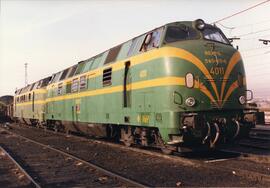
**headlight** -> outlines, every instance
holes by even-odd
[[[185,104],[190,107],[194,106],[196,102],[194,97],[189,97],[185,100]]]
[[[199,19],[195,21],[196,27],[198,30],[203,30],[205,26],[205,24],[203,20],[201,19]]]
[[[191,88],[194,86],[194,77],[192,73],[187,73],[185,77],[185,81],[186,87]]]
[[[240,96],[239,98],[239,102],[240,104],[244,104],[246,101],[246,100],[245,96]]]

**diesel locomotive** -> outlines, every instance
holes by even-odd
[[[136,144],[161,148],[166,154],[183,147],[201,147],[214,148],[225,144],[246,135],[255,123],[254,114],[246,105],[249,98],[244,67],[239,51],[233,47],[220,29],[214,25],[207,24],[200,19],[194,21],[186,21],[170,23],[150,31],[83,61],[20,89],[16,90],[14,101],[14,115],[18,121],[37,126],[50,127],[59,131],[78,132],[99,137],[106,137],[120,141],[128,146]]]

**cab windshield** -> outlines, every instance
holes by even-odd
[[[206,28],[202,31],[202,32],[204,39],[210,40],[226,44],[230,44],[228,40],[222,32],[218,29],[214,27],[208,27]]]
[[[197,33],[194,29],[184,25],[180,26],[169,26],[167,29],[166,35],[165,37],[165,41],[169,43],[178,41],[185,40],[195,39],[197,37]]]

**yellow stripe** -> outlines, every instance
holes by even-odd
[[[183,59],[195,65],[204,75],[207,79],[211,80],[213,79],[207,68],[205,66],[200,59],[195,56],[191,53],[183,49],[176,48],[172,47],[162,47],[164,48],[156,49],[152,50],[146,53],[143,53],[115,63],[108,65],[104,67],[89,71],[80,75],[77,75],[73,77],[60,82],[49,85],[47,87],[48,90],[52,88],[57,87],[59,83],[63,83],[63,85],[70,82],[74,79],[84,75],[88,75],[88,78],[96,77],[102,74],[104,68],[111,67],[114,72],[121,69],[124,69],[126,61],[130,61],[132,66],[144,63],[150,61],[154,59],[161,58],[175,57]],[[46,101],[62,100],[82,97],[85,96],[89,96],[101,94],[117,92],[121,90],[123,86],[116,86],[114,87],[101,89],[93,91],[88,91],[81,93],[71,94],[64,96],[60,96],[48,99]],[[216,101],[209,90],[205,86],[201,86],[201,89],[204,94],[208,96],[211,101]],[[220,101],[220,96],[224,95],[219,95],[218,92],[217,87],[215,82],[211,82],[211,85],[215,93],[217,100]],[[149,81],[144,81],[145,83],[149,83],[153,84],[151,80]],[[137,83],[133,83],[132,86],[127,87],[135,87]],[[183,82],[182,85],[184,85],[184,79],[182,78],[181,82]],[[228,67],[226,72],[228,72]]]
[[[160,78],[144,81],[142,81],[134,83],[127,85],[127,88],[131,90],[135,90],[145,88],[161,86],[178,85],[185,85],[185,79],[182,77],[163,77],[165,78]],[[100,89],[89,91],[82,92],[78,93],[70,94],[63,96],[59,96],[51,98],[46,99],[46,102],[56,101],[72,99],[84,97],[88,96],[92,96],[104,94],[108,94],[112,93],[119,92],[123,91],[123,87],[121,84],[120,86],[116,86],[107,88]]]
[[[102,75],[103,69],[105,69],[109,67],[112,67],[112,71],[116,71],[119,70],[124,69],[125,65],[125,62],[130,61],[131,63],[130,67],[140,64],[159,58],[162,58],[175,57],[183,59],[195,65],[198,69],[202,71],[205,76],[206,77],[210,80],[212,80],[213,79],[207,68],[204,65],[198,58],[191,53],[183,49],[181,49],[173,47],[162,47],[164,48],[156,49],[152,50],[146,53],[144,53],[131,57],[128,59],[123,60],[104,67],[89,71],[89,72],[78,75],[68,79],[61,82],[55,83],[48,86],[47,89],[51,89],[55,87],[60,83],[65,83],[70,82],[74,79],[81,77],[79,76],[87,75],[89,79],[90,78],[96,77]],[[211,82],[211,84],[217,97],[219,100],[219,96],[215,82]]]
[[[90,78],[96,77],[102,75],[103,69],[111,67],[113,71],[124,69],[126,61],[130,61],[132,66],[144,63],[158,58],[162,58],[175,57],[183,59],[195,65],[204,75],[207,79],[212,80],[212,77],[208,70],[199,58],[198,58],[191,53],[183,49],[176,48],[172,47],[163,47],[163,48],[151,50],[150,52],[140,54],[104,67],[89,71],[80,75],[75,76],[66,80],[56,83],[47,86],[47,90],[56,87],[60,83],[65,84],[72,81],[72,80],[81,76],[86,75]],[[80,93],[65,95],[67,96],[60,96],[52,98],[46,99],[47,102],[51,101],[60,100],[64,100],[89,96],[112,93],[122,91],[123,86],[114,86],[116,87],[105,88],[92,91],[88,91]],[[175,79],[168,79],[173,77],[169,77],[165,78],[154,79],[157,81],[151,80],[145,81],[137,83],[133,83],[126,88],[134,89],[138,89],[142,88],[159,86],[166,85],[184,85],[184,78],[178,78],[179,83],[175,83]],[[229,62],[229,64],[225,72],[223,79],[226,80],[229,76],[233,68],[241,58],[239,52],[236,52],[232,57]],[[224,98],[223,97],[225,88],[227,82],[223,82],[220,95],[218,93],[217,87],[215,82],[211,82],[211,85],[219,102],[225,101],[220,99]],[[209,90],[202,84],[197,84],[200,82],[195,82],[195,86],[199,87],[202,92],[213,102],[217,102],[213,96]],[[44,89],[34,90],[35,93],[45,93],[48,91]],[[227,99],[230,94],[226,93]],[[220,106],[222,104],[217,104]]]
[[[232,83],[227,92],[223,101],[223,106],[224,104],[230,96],[234,90],[238,88],[239,87],[238,80],[236,80],[236,81]],[[243,77],[243,85],[246,86],[246,77]]]
[[[234,53],[230,60],[225,72],[223,79],[221,91],[220,99],[222,99],[224,94],[225,86],[227,82],[228,81],[224,81],[227,80],[231,72],[234,67],[239,61],[241,58],[240,54],[238,51]]]
[[[216,103],[216,101],[209,90],[201,83],[200,84],[200,91],[204,93],[211,101]]]
[[[210,80],[214,80],[213,79],[207,68],[205,66],[201,61],[200,59],[199,59],[191,53],[185,50],[177,48],[170,48],[168,49],[166,48],[167,51],[165,52],[164,56],[168,54],[169,54],[170,57],[173,56],[183,59],[184,59],[195,65],[197,68],[201,70],[206,78]],[[219,100],[219,96],[215,82],[211,82],[211,85],[214,90],[215,93],[218,100]]]
[[[128,90],[136,90],[146,88],[162,86],[168,86],[172,85],[179,86],[184,86],[185,84],[185,78],[181,77],[162,77],[164,78],[160,78],[149,80],[137,82],[130,84],[127,85]],[[44,104],[48,102],[64,100],[72,99],[90,96],[91,96],[114,93],[123,91],[123,86],[122,85],[118,86],[117,86],[95,90],[71,94],[63,96],[59,96],[51,98],[49,98],[45,100],[39,100],[34,102],[34,104]],[[201,92],[203,92],[212,102],[216,102],[216,101],[209,90],[201,83],[197,81],[195,81],[195,88],[199,88]],[[32,101],[28,101],[30,102],[26,102],[18,104],[16,105],[19,106],[32,105]]]
[[[229,88],[226,94],[224,99],[223,103],[224,105],[225,101],[227,101],[227,100],[231,94],[238,86],[238,81],[234,81],[236,82],[233,82],[231,86]]]
[[[129,84],[131,89],[139,89],[152,87],[163,86],[177,85],[181,85],[181,86],[185,85],[185,78],[181,77],[164,77],[166,78],[161,78],[150,80],[138,82],[130,84]]]

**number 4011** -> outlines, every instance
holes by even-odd
[[[224,75],[225,72],[223,67],[213,67],[210,69],[210,73],[213,75]]]

